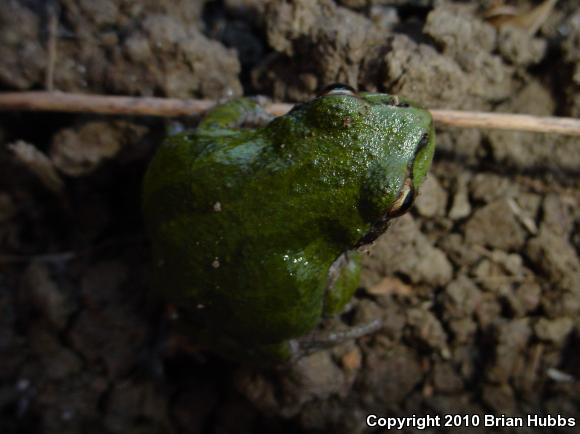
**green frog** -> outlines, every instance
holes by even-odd
[[[146,226],[151,241],[154,261],[154,285],[165,299],[177,307],[183,327],[200,345],[231,359],[261,363],[276,363],[295,359],[325,339],[315,331],[323,319],[341,313],[358,287],[360,271],[360,249],[374,240],[386,230],[388,222],[409,209],[430,166],[436,144],[431,114],[410,100],[387,94],[356,91],[349,86],[338,84],[330,86],[310,101],[297,105],[285,115],[271,119],[256,100],[249,98],[235,99],[210,110],[194,131],[177,134],[166,139],[150,163],[144,181],[143,207]],[[326,340],[332,341],[341,336],[355,337],[376,328],[376,323],[340,334],[329,334]]]

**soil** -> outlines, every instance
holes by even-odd
[[[166,130],[182,129],[190,120],[135,119],[62,114],[1,113],[0,118],[0,344],[0,433],[116,433],[377,432],[365,425],[366,415],[396,416],[457,414],[546,415],[576,417],[576,428],[560,428],[560,432],[573,432],[580,423],[580,155],[578,138],[517,132],[440,129],[434,166],[412,212],[394,222],[366,256],[362,283],[349,313],[325,326],[339,328],[381,317],[385,326],[377,333],[308,356],[292,366],[266,370],[228,362],[194,348],[185,349],[179,338],[164,330],[158,307],[148,302],[149,257],[140,214],[140,182],[147,163]],[[310,98],[321,86],[338,81],[362,89],[401,94],[433,107],[580,117],[580,9],[576,0],[561,0],[534,37],[524,29],[486,23],[480,3],[419,0],[222,1],[150,0],[53,1],[9,0],[0,5],[0,89],[5,90],[43,89],[47,72],[50,6],[58,6],[53,85],[57,90],[92,93],[216,98],[260,94],[279,100],[299,101]],[[539,2],[520,0],[510,3],[522,12]],[[510,430],[479,427],[479,432]]]

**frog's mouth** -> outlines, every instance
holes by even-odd
[[[370,229],[358,242],[355,247],[356,248],[363,247],[373,242],[382,234],[387,230],[390,220],[391,220],[404,214],[410,209],[416,196],[414,187],[412,181],[412,172],[411,175],[407,177],[402,188],[398,198],[390,209],[376,222],[372,225]]]

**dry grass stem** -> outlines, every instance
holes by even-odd
[[[117,115],[171,117],[199,115],[215,105],[216,101],[192,99],[185,100],[169,98],[114,96],[78,94],[55,92],[0,92],[0,110],[9,111],[47,111]],[[531,115],[432,109],[432,114],[437,126],[522,131],[580,136],[580,119],[560,117],[541,117]],[[281,115],[291,109],[291,104],[273,103],[266,106],[266,110],[274,115]]]

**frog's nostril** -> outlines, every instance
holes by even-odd
[[[319,94],[319,96],[332,95],[352,95],[352,96],[356,95],[356,90],[350,86],[345,84],[339,83],[335,83],[325,87]]]

